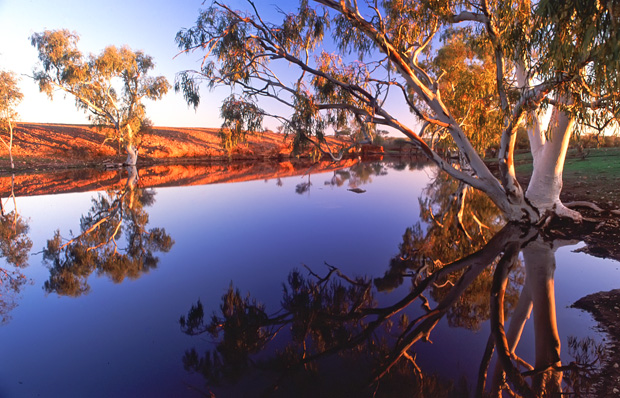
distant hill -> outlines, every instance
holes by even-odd
[[[105,133],[99,129],[85,125],[18,123],[14,135],[13,153],[17,169],[26,170],[51,169],[102,164],[106,160],[121,162],[126,158],[123,148],[117,155],[117,142],[109,141],[104,144]],[[190,128],[154,127],[150,134],[145,135],[141,144],[139,162],[143,164],[164,163],[183,163],[188,161],[229,159],[229,156],[220,146],[220,139],[217,128]],[[285,139],[284,135],[271,132],[248,136],[248,142],[233,152],[230,158],[242,160],[267,159],[285,159],[291,157],[291,146]],[[8,152],[3,148],[0,152],[0,170],[6,171],[9,167]],[[342,140],[329,138],[330,144],[334,146],[345,145]]]

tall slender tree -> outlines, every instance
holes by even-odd
[[[276,114],[286,132],[294,134],[298,141],[309,142],[323,149],[325,133],[351,124],[367,132],[377,125],[388,126],[403,134],[441,169],[453,177],[487,194],[509,220],[538,223],[552,215],[581,219],[580,214],[565,207],[559,198],[562,187],[562,170],[572,129],[587,117],[616,121],[620,115],[620,82],[616,72],[620,66],[620,6],[617,0],[579,1],[542,0],[537,2],[522,0],[508,2],[493,0],[386,0],[382,1],[334,0],[300,0],[297,12],[285,13],[281,22],[264,20],[256,2],[247,0],[249,11],[238,11],[221,1],[215,1],[199,15],[194,27],[177,32],[177,43],[183,52],[204,51],[204,59],[199,70],[180,72],[174,87],[183,92],[188,103],[199,105],[199,83],[204,80],[211,86],[226,85],[232,88],[237,98],[253,104],[260,98],[273,98],[287,109]],[[516,135],[520,129],[527,129],[534,161],[534,173],[526,192],[517,181],[514,162]],[[471,56],[447,58],[432,48],[435,36],[465,28]],[[499,143],[498,177],[490,171],[479,152],[480,132]],[[460,154],[461,162],[455,165],[430,146],[426,138],[429,133],[446,135]],[[392,107],[398,99],[412,111],[414,118],[398,117]],[[278,74],[277,62],[285,63],[299,72],[293,77]],[[246,111],[271,116],[268,112],[256,106],[247,106]],[[478,68],[481,79],[464,85]],[[546,111],[551,113],[550,121],[544,124]],[[448,41],[454,51],[459,42]],[[483,84],[492,76],[491,86]]]
[[[0,71],[0,132],[7,133],[8,137],[0,136],[0,139],[8,150],[10,160],[11,168],[14,169],[14,162],[12,153],[13,143],[13,132],[15,121],[18,115],[15,108],[23,98],[23,96],[18,87],[18,79],[13,72],[4,71]]]
[[[34,73],[34,79],[39,85],[40,90],[52,98],[55,90],[59,89],[74,96],[78,109],[84,110],[94,124],[111,128],[114,139],[124,146],[127,153],[126,165],[136,165],[141,134],[147,122],[143,99],[159,100],[166,94],[170,86],[165,77],[152,77],[147,74],[155,65],[152,57],[140,51],[134,51],[126,46],[120,48],[113,46],[106,47],[101,54],[84,57],[77,47],[79,36],[66,30],[45,31],[31,36],[31,43],[38,50],[41,63]]]

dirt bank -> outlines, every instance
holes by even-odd
[[[126,156],[123,151],[119,155],[117,142],[106,141],[105,131],[86,125],[18,123],[14,133],[13,155],[15,160],[16,171],[35,171],[87,167],[102,165],[104,161],[121,162],[125,160]],[[157,163],[178,163],[199,161],[277,159],[292,158],[290,140],[286,140],[284,135],[268,132],[248,136],[248,142],[229,154],[222,147],[217,128],[188,128],[154,127],[151,132],[144,136],[140,148],[139,164],[145,165]],[[0,153],[0,172],[10,172],[8,152],[3,149]],[[345,145],[343,141],[328,137],[328,141],[335,148]]]

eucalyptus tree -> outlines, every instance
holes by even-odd
[[[277,116],[285,132],[293,134],[298,142],[310,142],[327,152],[323,135],[350,125],[368,133],[378,126],[388,126],[403,134],[445,173],[487,194],[509,220],[537,223],[554,214],[580,220],[582,216],[561,204],[562,172],[569,139],[575,126],[587,119],[618,120],[620,82],[616,73],[620,66],[620,14],[616,0],[601,0],[589,2],[552,0],[507,2],[494,0],[388,0],[380,1],[334,0],[301,0],[296,12],[284,13],[281,22],[265,20],[254,1],[248,0],[248,11],[239,11],[218,0],[201,12],[194,27],[179,31],[176,38],[182,52],[202,51],[204,58],[199,70],[180,72],[174,85],[191,105],[198,106],[200,82],[205,80],[209,86],[230,85],[236,100],[248,103],[244,120],[257,120],[265,116]],[[527,129],[535,168],[526,192],[515,177],[514,151],[518,129]],[[454,164],[428,144],[428,134],[445,135],[460,154],[461,164]],[[477,151],[487,138],[499,142],[499,176],[494,176]],[[432,49],[436,35],[444,34],[446,45],[471,52],[452,59]],[[279,112],[269,112],[257,106],[260,99],[271,98],[281,106]],[[412,112],[412,116],[399,117],[393,104],[398,100]],[[288,73],[299,71],[293,76],[278,74],[277,62],[282,63]],[[449,39],[451,31],[463,37],[464,46]],[[469,81],[475,75],[483,76],[481,81]]]
[[[17,117],[17,113],[15,108],[23,98],[23,96],[18,87],[18,79],[13,72],[4,71],[0,71],[0,131],[8,133],[8,137],[6,141],[5,138],[0,136],[0,139],[8,150],[10,160],[11,168],[14,169],[14,163],[12,154],[13,140],[13,134],[14,122]]]
[[[32,35],[31,43],[39,52],[40,67],[34,72],[34,78],[40,89],[52,99],[55,90],[59,89],[75,97],[77,108],[85,111],[94,124],[111,128],[115,139],[124,146],[127,153],[126,165],[136,165],[141,134],[149,126],[142,99],[159,100],[166,94],[170,86],[165,76],[153,77],[147,74],[155,65],[152,57],[140,51],[134,51],[126,46],[121,47],[107,46],[100,55],[84,57],[77,47],[79,36],[66,30],[47,30]]]

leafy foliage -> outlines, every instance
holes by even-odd
[[[12,154],[13,132],[13,124],[18,115],[15,108],[23,98],[23,96],[18,87],[18,79],[14,72],[0,71],[0,133],[9,135],[6,140],[5,137],[0,136],[0,139],[7,149],[8,149],[11,160],[11,165],[13,168]]]
[[[490,47],[479,42],[478,38],[468,29],[452,29],[447,31],[442,35],[443,45],[432,59],[432,69],[437,76],[441,76],[438,85],[444,102],[451,111],[456,119],[460,121],[461,127],[476,150],[482,153],[491,146],[499,147],[500,136],[497,132],[498,126],[502,126],[503,113],[498,104],[495,77],[495,66]],[[448,134],[442,133],[441,129],[432,130],[439,136],[450,138]],[[453,142],[450,147],[455,150]]]
[[[134,51],[126,46],[120,47],[108,46],[97,56],[84,57],[78,49],[78,35],[67,30],[46,31],[32,35],[31,43],[39,51],[40,68],[34,72],[34,79],[39,85],[40,90],[52,98],[54,90],[58,88],[74,96],[77,108],[85,111],[95,125],[107,127],[114,132],[114,138],[122,145],[133,150],[139,146],[140,138],[146,118],[145,110],[142,99],[158,100],[166,94],[170,86],[164,76],[154,77],[148,76],[148,72],[155,67],[152,57],[140,51]]]
[[[14,108],[16,107],[23,98],[23,96],[18,87],[18,79],[14,72],[0,71],[0,120],[4,129],[6,123],[11,119],[13,119],[17,116]]]
[[[405,135],[444,171],[463,182],[488,194],[496,205],[511,219],[536,222],[550,205],[527,200],[515,174],[513,158],[516,132],[531,129],[530,140],[550,138],[556,134],[571,134],[552,123],[537,131],[538,119],[550,107],[577,120],[581,126],[596,126],[601,129],[617,124],[619,106],[617,69],[620,58],[617,0],[588,2],[547,0],[533,3],[529,1],[501,2],[497,1],[393,0],[374,2],[323,0],[301,0],[295,12],[280,12],[281,20],[265,20],[257,3],[247,0],[249,11],[239,11],[218,0],[200,14],[193,28],[179,31],[176,38],[180,50],[184,52],[202,51],[204,58],[200,69],[180,72],[174,88],[183,92],[187,102],[197,107],[200,98],[199,85],[205,81],[211,89],[224,84],[245,102],[255,104],[266,97],[280,106],[275,113],[252,106],[242,119],[258,120],[258,115],[275,118],[282,123],[282,131],[293,136],[294,150],[309,143],[325,154],[332,151],[321,146],[330,132],[359,132],[359,140],[371,141],[375,129],[389,127]],[[491,146],[498,149],[499,178],[492,174],[479,155]],[[413,120],[397,114],[403,106],[414,114]],[[460,163],[456,165],[447,159],[458,150]],[[226,113],[225,124],[234,123],[235,113]],[[564,155],[560,153],[546,154],[561,163]],[[437,34],[443,39],[439,49],[433,47]],[[280,73],[277,63],[285,64],[286,73]],[[435,148],[436,140],[446,144]]]
[[[540,48],[540,56],[531,59],[537,73],[547,79],[563,74],[574,77],[571,83],[562,89],[570,94],[575,105],[566,109],[576,115],[579,121],[578,132],[600,132],[608,127],[617,129],[620,116],[620,80],[615,72],[620,68],[620,2],[615,0],[599,1],[584,1],[572,0],[568,1],[546,0],[539,3],[535,11],[535,28],[532,37],[533,44]]]
[[[220,135],[222,142],[222,146],[229,152],[240,144],[246,141],[246,135],[248,131],[253,133],[262,131],[262,119],[263,121],[262,111],[253,103],[244,101],[233,96],[227,99],[221,106],[220,114],[224,122],[220,130]]]

